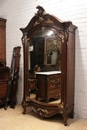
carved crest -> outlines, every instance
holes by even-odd
[[[45,11],[43,7],[39,6],[37,6],[36,9],[38,9],[37,14],[34,15],[38,15],[36,16],[41,17],[45,14]]]
[[[37,26],[35,25],[39,24],[44,21],[44,22],[49,23],[53,23],[53,22],[50,18],[44,19],[44,16],[46,13],[43,7],[39,6],[35,7],[38,9],[37,13],[35,14],[38,18],[39,19],[35,22],[34,26]]]

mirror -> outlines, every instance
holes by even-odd
[[[42,117],[46,117],[47,118],[59,113],[63,116],[64,124],[65,125],[67,125],[67,119],[69,115],[72,119],[74,115],[74,84],[75,57],[75,31],[77,27],[70,21],[65,22],[54,16],[47,13],[46,12],[43,7],[37,5],[36,9],[38,9],[37,11],[25,28],[21,28],[20,30],[21,30],[23,34],[22,39],[23,48],[24,74],[24,80],[23,101],[22,99],[23,114],[27,113],[26,112],[26,108],[31,105],[32,110],[38,115]]]
[[[29,64],[28,63],[29,71],[29,89],[30,97],[43,102],[48,103],[53,103],[57,102],[57,103],[61,101],[61,38],[56,35],[53,31],[47,28],[42,28],[42,29],[37,31],[30,40],[29,43],[29,56],[28,60]],[[46,80],[45,78],[48,77],[51,83],[49,83],[49,86],[52,87],[50,91],[52,93],[47,95],[51,95],[49,96],[46,95],[47,91],[47,88],[43,88],[46,86],[47,86],[45,80]],[[52,76],[56,78],[54,78],[50,77]],[[46,76],[44,78],[44,74]],[[40,87],[41,85],[42,87]],[[56,33],[56,30],[55,31]]]

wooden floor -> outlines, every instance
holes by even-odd
[[[46,119],[42,119],[37,116],[31,109],[29,106],[27,109],[27,114],[24,115],[22,114],[23,110],[21,105],[16,105],[15,109],[13,109],[9,107],[8,108],[7,110],[4,110],[4,107],[0,108],[0,130],[87,130],[87,120],[85,119],[76,118],[72,119],[68,119],[68,126],[64,126],[63,123],[62,117],[57,115],[54,116],[50,118]]]

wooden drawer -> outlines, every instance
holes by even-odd
[[[61,82],[61,75],[52,75],[48,76],[47,80],[48,82],[48,84],[56,84]]]
[[[49,91],[51,89],[59,89],[57,88],[61,87],[61,75],[52,75],[54,76],[51,75],[49,76],[48,77],[48,81],[47,79],[48,83],[48,87]]]
[[[53,75],[48,75],[48,78],[51,79],[55,79],[56,77],[56,79],[61,77],[61,74],[55,74]]]
[[[57,88],[61,87],[61,83],[59,82],[57,83],[53,83],[49,84],[48,88],[49,90],[52,89],[59,89]]]
[[[58,98],[60,96],[61,88],[61,75],[59,74],[57,75],[52,75],[48,76],[48,81],[47,79],[48,83],[48,92],[47,97],[50,98]]]
[[[57,88],[59,89],[52,89],[48,91],[48,97],[51,98],[55,98],[59,96],[60,94],[61,88]]]

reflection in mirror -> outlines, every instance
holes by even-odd
[[[61,70],[61,43],[60,39],[59,39],[55,37],[45,37],[45,46],[44,53],[45,55],[44,56],[45,60],[44,58],[44,62],[45,66],[47,64],[53,65],[56,65],[56,70]]]
[[[57,103],[61,101],[61,39],[57,36],[54,33],[54,32],[48,29],[42,29],[35,33],[31,40],[29,42],[29,89],[30,97],[43,102],[49,103],[53,103],[57,102]]]

